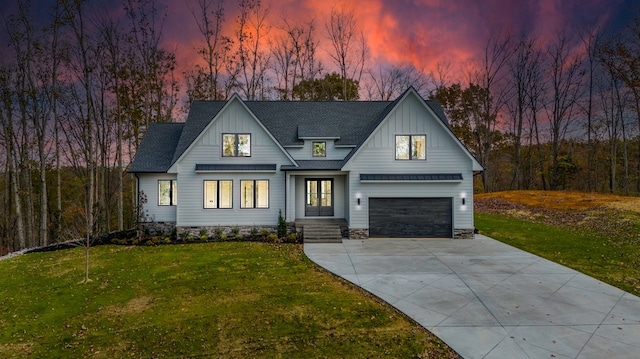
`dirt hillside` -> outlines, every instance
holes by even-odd
[[[567,226],[596,232],[605,235],[611,235],[640,243],[640,197],[630,197],[593,193],[558,191],[506,191],[475,195],[474,208],[477,212],[506,215],[545,224]]]

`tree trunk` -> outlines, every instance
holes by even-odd
[[[11,185],[14,197],[15,213],[17,229],[18,245],[19,249],[23,249],[27,247],[26,232],[24,226],[24,222],[22,206],[20,192],[19,184],[18,180],[20,176],[20,172],[17,165],[13,166],[15,169],[11,178]],[[9,162],[13,163],[13,159]]]

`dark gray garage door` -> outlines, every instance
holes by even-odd
[[[452,198],[369,198],[369,225],[370,237],[429,238],[452,238]]]

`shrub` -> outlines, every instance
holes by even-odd
[[[282,218],[281,209],[279,212],[278,222],[277,233],[278,238],[279,237],[283,237],[286,235],[287,231],[287,225],[286,221],[283,216]]]
[[[261,236],[266,237],[270,234],[270,231],[266,229],[262,229],[260,232]]]
[[[254,227],[252,227],[250,231],[251,236],[255,236],[254,237],[258,235],[258,229]]]
[[[267,236],[267,238],[268,242],[273,243],[277,243],[279,241],[279,237],[275,234],[272,233]]]
[[[233,234],[235,236],[239,234],[240,230],[241,229],[237,226],[234,226],[231,230],[231,234]]]
[[[297,243],[297,234],[295,233],[289,233],[286,237],[286,241],[289,243]]]
[[[208,236],[208,232],[206,228],[201,228],[199,231],[199,233],[200,237],[207,236]]]
[[[186,241],[188,237],[188,232],[186,231],[182,231],[181,233],[180,231],[179,237],[181,241],[186,242]]]
[[[227,234],[221,234],[220,237],[221,241],[226,241],[228,237]]]
[[[220,238],[222,236],[223,232],[220,226],[218,226],[214,229],[214,233],[217,238]]]
[[[200,236],[200,240],[205,241],[206,241],[208,240],[208,236],[205,234]]]
[[[239,234],[235,234],[235,239],[239,241],[243,239],[243,235]]]
[[[171,242],[171,238],[169,237],[165,237],[164,239],[164,243],[166,244],[170,244]]]
[[[190,235],[187,237],[187,241],[189,242],[193,242],[194,241],[194,237]]]

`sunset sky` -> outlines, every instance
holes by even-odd
[[[637,2],[630,0],[363,0],[359,1],[331,0],[263,0],[270,8],[270,21],[273,26],[272,33],[276,33],[282,18],[306,20],[315,19],[321,42],[320,48],[327,48],[324,26],[324,21],[335,6],[353,7],[358,20],[363,27],[371,56],[370,67],[387,63],[398,64],[408,62],[419,68],[430,72],[438,62],[450,63],[455,72],[467,63],[478,59],[487,40],[493,33],[508,32],[515,35],[523,33],[536,35],[542,38],[554,37],[558,32],[592,28],[597,26],[605,31],[619,30],[629,23],[640,9]],[[190,11],[182,0],[164,0],[169,13],[164,33],[168,44],[176,49],[179,66],[187,66],[192,60],[193,53],[192,49],[200,39]],[[227,0],[227,20],[235,19],[235,0]],[[326,50],[320,50],[320,56],[326,56]]]
[[[325,33],[325,22],[332,8],[339,6],[355,9],[356,17],[362,26],[371,55],[368,67],[375,69],[382,64],[402,64],[409,63],[426,72],[432,71],[437,63],[449,63],[454,77],[463,81],[461,69],[473,61],[479,60],[484,46],[491,35],[507,32],[516,36],[520,34],[534,34],[543,39],[550,39],[560,32],[598,27],[607,32],[623,29],[637,15],[640,7],[634,0],[359,0],[262,0],[270,9],[269,22],[272,27],[270,35],[278,34],[283,16],[293,22],[315,19],[321,49],[319,55],[328,70],[332,70],[327,54],[328,46]],[[177,55],[178,75],[193,66],[198,57],[194,49],[202,41],[189,6],[194,7],[194,0],[155,0],[161,10],[166,9],[167,17],[163,30],[164,44]],[[236,0],[225,0],[227,31],[230,35],[237,15]],[[107,11],[116,16],[122,13],[122,0],[106,3],[95,1],[89,3],[108,7]],[[36,0],[34,10],[43,18],[51,8],[53,0]],[[16,6],[13,0],[0,5],[2,16],[12,13]],[[0,54],[5,51],[6,46],[0,46]],[[6,40],[0,35],[1,42]]]

